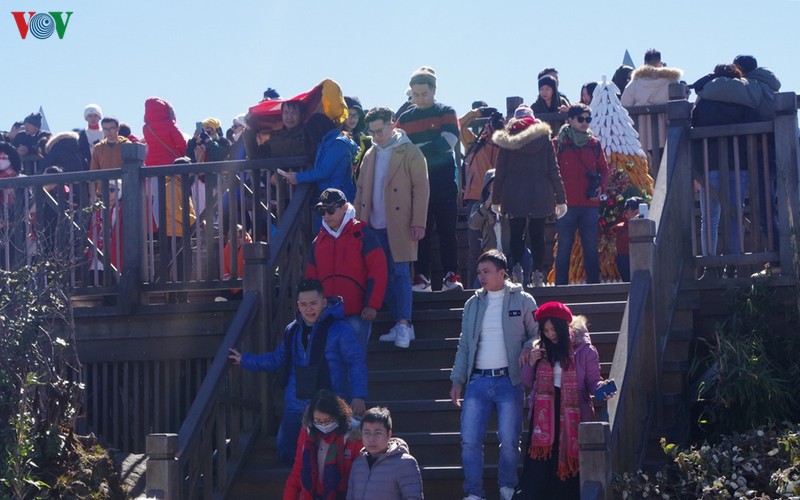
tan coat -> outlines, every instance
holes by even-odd
[[[388,240],[394,262],[411,262],[417,260],[418,242],[411,239],[411,227],[426,227],[427,211],[430,192],[425,158],[419,148],[411,143],[404,143],[393,148],[384,189],[384,198],[386,205],[386,217]],[[368,222],[372,208],[373,192],[377,146],[373,146],[364,156],[357,184],[357,193],[355,199],[356,219]]]
[[[679,81],[683,74],[682,70],[669,67],[656,67],[645,65],[634,70],[631,75],[631,80],[625,89],[621,98],[621,104],[625,107],[665,104],[669,101],[669,84]],[[666,140],[666,113],[658,113],[658,134],[653,129],[650,115],[641,115],[638,126],[639,139],[643,150],[650,151],[663,147]]]
[[[97,170],[121,168],[123,164],[121,153],[121,144],[131,143],[128,139],[119,135],[117,143],[112,146],[109,145],[107,139],[104,139],[94,146],[90,166],[90,170]]]

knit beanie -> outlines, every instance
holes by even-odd
[[[427,84],[432,87],[436,87],[436,74],[434,69],[430,67],[424,66],[416,70],[412,75],[410,81],[409,86],[420,84]]]
[[[233,118],[233,124],[241,126],[247,128],[246,119],[246,114],[242,113]]]
[[[535,119],[534,114],[531,108],[526,105],[522,104],[514,111],[514,119],[519,119],[526,118]]]
[[[28,123],[33,125],[37,127],[37,128],[41,128],[42,120],[42,114],[38,113],[32,113],[24,118],[23,123]]]
[[[538,81],[538,88],[541,88],[543,86],[549,86],[553,91],[554,98],[558,96],[558,86],[557,82],[555,78],[549,75],[543,75]]]
[[[565,304],[553,301],[554,302],[548,302],[540,306],[534,313],[534,319],[537,321],[541,321],[548,318],[556,318],[564,320],[567,324],[571,323],[573,319],[571,311]]]
[[[750,55],[739,55],[734,59],[733,63],[740,68],[742,72],[746,75],[758,67],[757,61],[755,57]]]
[[[95,104],[90,104],[85,107],[84,112],[84,119],[86,119],[90,114],[94,114],[98,115],[102,119],[103,115],[102,111],[99,105]]]
[[[208,118],[202,121],[203,128],[204,127],[210,127],[215,131],[221,129],[221,122],[215,118]]]

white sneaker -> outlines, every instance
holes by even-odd
[[[483,500],[485,499],[476,495],[469,495],[463,498],[465,499],[462,500]]]
[[[432,292],[432,290],[430,282],[425,276],[421,274],[417,274],[413,281],[412,288],[412,292]]]
[[[396,337],[394,341],[394,346],[401,348],[408,348],[412,339],[413,332],[411,327],[407,325],[401,323],[396,326]]]
[[[397,332],[398,326],[403,325],[400,323],[396,323],[389,331],[389,332],[379,337],[379,341],[384,342],[394,342],[397,337]],[[410,327],[410,339],[415,341],[415,336],[413,324]]]
[[[464,288],[462,283],[460,281],[460,276],[452,271],[447,273],[447,274],[443,280],[442,291],[451,291],[455,290],[459,291],[463,291]]]
[[[512,500],[512,499],[514,495],[515,489],[511,487],[501,487],[500,490],[500,499],[503,500]]]

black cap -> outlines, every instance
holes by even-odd
[[[347,202],[346,196],[341,190],[333,188],[328,188],[322,192],[316,205],[316,207],[326,207],[339,205]]]

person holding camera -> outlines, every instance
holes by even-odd
[[[545,220],[554,214],[559,219],[567,213],[566,195],[564,186],[550,141],[551,126],[536,119],[530,107],[521,104],[505,128],[494,133],[493,139],[500,149],[497,161],[492,203],[500,206],[500,212],[509,217],[510,235],[510,252],[514,263],[512,275],[517,283],[522,284],[522,262],[525,246],[525,234],[526,226],[530,237],[533,275],[531,281],[534,286],[543,286],[543,264],[545,252]]]
[[[472,104],[472,109],[459,118],[459,138],[466,151],[463,162],[466,177],[463,192],[463,200],[466,205],[468,214],[472,214],[481,203],[485,176],[490,169],[494,169],[499,150],[492,140],[492,135],[494,131],[502,129],[504,125],[503,115],[495,108],[488,107],[485,102],[477,101]],[[475,262],[484,249],[481,244],[482,235],[480,230],[474,230],[470,228],[468,232],[468,255],[467,262]],[[466,283],[475,285],[476,280],[476,272],[468,265]]]
[[[591,121],[591,107],[578,102],[567,111],[567,123],[563,125],[554,141],[555,152],[566,192],[566,202],[569,208],[565,215],[556,220],[556,230],[558,237],[558,247],[555,266],[555,277],[556,285],[566,285],[569,280],[570,261],[575,231],[578,230],[583,251],[583,261],[586,278],[586,283],[599,283],[598,228],[600,194],[604,191],[609,172],[607,163],[602,146],[589,129]]]

